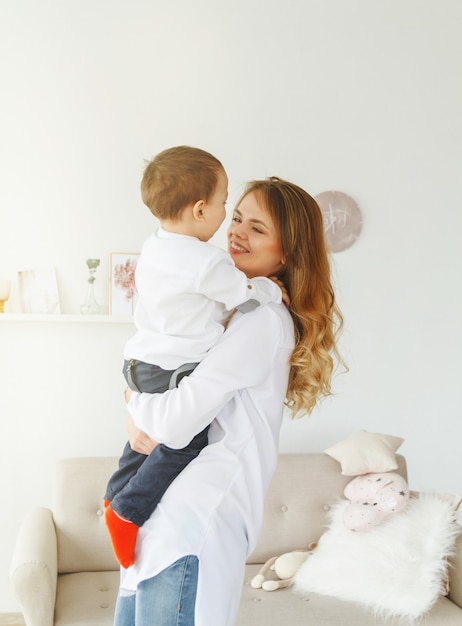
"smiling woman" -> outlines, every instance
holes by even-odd
[[[286,285],[290,298],[290,306],[274,301],[244,313],[238,308],[226,329],[189,376],[182,379],[180,385],[161,394],[133,393],[128,404],[131,448],[139,452],[146,442],[152,447],[143,450],[151,456],[157,441],[177,449],[208,427],[208,444],[170,484],[159,505],[140,529],[137,540],[135,564],[122,572],[121,591],[116,610],[115,626],[146,626],[155,622],[158,626],[174,623],[152,614],[152,607],[164,604],[165,614],[179,613],[183,626],[233,625],[239,604],[246,559],[254,547],[260,530],[265,494],[277,463],[279,434],[285,403],[297,418],[311,411],[322,396],[329,395],[336,347],[336,333],[341,323],[331,283],[329,262],[325,246],[321,210],[310,195],[292,183],[276,178],[250,183],[236,207],[228,233],[229,251],[237,268],[249,278],[274,276]],[[169,592],[173,589],[179,589],[174,598]]]
[[[341,362],[336,349],[336,334],[342,327],[343,319],[336,305],[334,292],[330,280],[330,268],[324,233],[324,226],[322,212],[315,199],[303,189],[295,184],[276,177],[250,182],[237,204],[228,233],[228,249],[237,267],[250,276],[262,275],[274,276],[283,281],[291,299],[289,309],[294,322],[296,335],[296,347],[292,355],[288,397],[288,403],[297,417],[311,411],[320,397],[330,395],[334,355]]]
[[[276,276],[280,273],[285,262],[285,257],[282,251],[279,234],[271,216],[261,203],[256,192],[251,192],[242,199],[234,211],[231,224],[228,230],[228,249],[237,267],[251,277],[262,275]]]

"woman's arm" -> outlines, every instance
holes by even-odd
[[[174,448],[181,448],[186,446],[196,434],[205,428],[238,390],[258,385],[266,380],[267,374],[275,359],[277,352],[284,343],[286,348],[292,349],[292,323],[289,315],[284,309],[283,314],[289,320],[290,332],[284,329],[281,312],[273,309],[273,305],[268,305],[241,316],[235,320],[191,375],[183,378],[178,388],[159,394],[133,394],[127,407],[137,427],[149,435],[153,439]]]

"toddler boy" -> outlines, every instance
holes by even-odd
[[[275,282],[263,277],[248,279],[244,273],[237,269],[227,252],[207,243],[224,220],[228,181],[225,171],[219,160],[207,152],[193,147],[179,146],[162,151],[146,166],[141,185],[142,199],[161,224],[143,245],[135,274],[139,297],[134,314],[136,333],[125,345],[123,371],[129,387],[134,391],[156,393],[175,387],[184,375],[191,373],[224,331],[224,318],[234,307],[244,312],[272,301],[281,303],[281,290]],[[208,427],[193,438],[186,448],[177,451],[161,443],[147,456],[133,451],[127,441],[116,471],[109,481],[105,497],[105,518],[115,555],[122,566],[127,567],[134,563],[136,539],[139,527],[148,519],[171,482],[207,444]]]

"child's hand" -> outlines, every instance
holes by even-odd
[[[282,293],[282,300],[285,305],[288,306],[290,305],[290,298],[288,293],[283,282],[278,278],[275,276],[271,276],[270,279],[271,280],[277,284],[280,288]]]

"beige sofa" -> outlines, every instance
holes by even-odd
[[[105,527],[102,506],[102,496],[108,478],[116,466],[116,458],[70,458],[57,463],[54,511],[43,508],[32,510],[26,518],[19,532],[11,569],[12,584],[28,626],[105,626],[111,624],[118,584],[117,564],[112,554]],[[284,454],[280,456],[278,467],[267,497],[264,525],[259,542],[247,565],[246,579],[237,626],[277,625],[298,626],[390,626],[398,623],[377,618],[369,611],[357,605],[326,596],[311,594],[306,599],[296,596],[290,588],[271,592],[251,588],[250,582],[267,558],[295,549],[304,548],[320,537],[326,522],[326,515],[351,478],[341,476],[339,464],[324,453],[314,454]],[[450,597],[441,597],[428,615],[420,622],[418,626],[462,626],[462,538],[458,537],[457,553],[452,562]],[[406,476],[406,465],[403,456],[398,456],[401,473]]]

